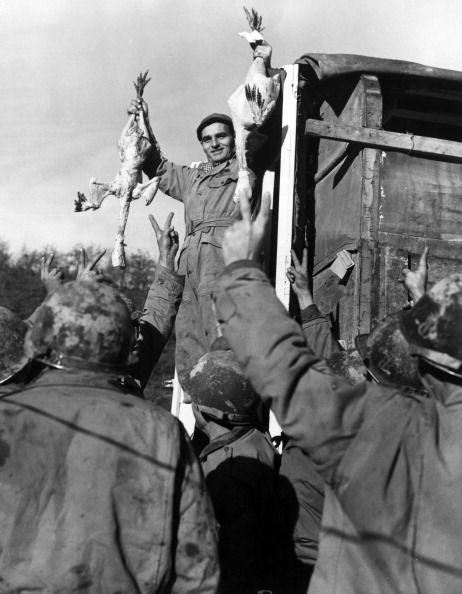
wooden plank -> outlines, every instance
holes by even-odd
[[[410,134],[400,133],[365,127],[360,127],[336,124],[308,118],[306,122],[306,133],[315,136],[361,144],[365,146],[385,149],[403,151],[414,154],[420,154],[433,157],[448,157],[462,162],[462,143],[441,139],[432,138]]]
[[[277,221],[277,248],[276,255],[275,288],[276,294],[285,307],[289,309],[290,295],[290,284],[286,275],[286,271],[291,262],[291,253],[293,230],[294,197],[297,131],[298,81],[298,65],[288,65],[283,67],[287,74],[283,86],[282,129],[287,131],[283,138],[280,156],[280,176]],[[281,435],[281,429],[272,411],[270,411],[269,426],[270,436]]]
[[[378,241],[381,246],[392,246],[397,249],[417,254],[421,254],[426,246],[429,248],[429,253],[434,257],[449,260],[457,260],[459,263],[459,271],[462,267],[462,232],[458,237],[442,240],[429,237],[418,236],[414,236],[406,234],[380,231],[378,235]]]
[[[413,86],[404,89],[400,88],[399,91],[405,95],[411,95],[427,97],[445,100],[448,101],[453,101],[462,102],[462,92],[457,90],[449,89],[440,89],[433,87]]]
[[[297,117],[298,85],[298,65],[283,66],[287,74],[284,82],[283,89],[282,128],[287,130],[281,147],[280,162],[280,176],[278,210],[277,249],[275,279],[275,290],[278,297],[287,309],[289,308],[290,290],[290,284],[286,276],[286,271],[291,262],[295,176]]]
[[[359,264],[360,267],[358,292],[359,294],[358,329],[359,334],[370,332],[372,320],[378,310],[379,295],[378,286],[380,282],[379,275],[374,274],[375,250],[378,222],[379,184],[379,168],[380,150],[366,146],[362,152],[362,180],[361,203]],[[383,104],[380,83],[376,76],[362,75],[361,79],[365,100],[362,123],[370,129],[379,129],[382,125]]]
[[[404,108],[395,108],[390,114],[392,118],[399,118],[439,124],[449,125],[457,127],[462,127],[462,119],[460,113],[448,114],[447,113],[427,112]]]

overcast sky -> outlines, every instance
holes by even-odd
[[[201,159],[201,149],[194,136],[198,121],[210,111],[227,111],[227,98],[242,81],[251,60],[250,47],[236,33],[247,29],[240,0],[0,0],[0,79],[1,149],[0,204],[1,238],[16,252],[23,246],[42,250],[47,244],[66,250],[78,243],[111,248],[117,226],[119,203],[115,198],[108,199],[99,212],[73,213],[73,203],[77,190],[87,191],[89,178],[111,181],[118,167],[117,138],[127,118],[125,110],[134,93],[132,83],[138,72],[149,68],[152,79],[145,92],[153,128],[167,157],[181,164]],[[414,61],[438,67],[462,70],[462,0],[252,0],[251,5],[263,15],[266,39],[273,45],[273,67],[289,64],[306,52],[352,53]],[[126,236],[128,255],[131,249],[154,250],[152,233],[146,216],[151,212],[162,222],[169,210],[176,212],[174,221],[182,234],[184,228],[182,206],[159,193],[148,209],[140,202],[132,203]]]

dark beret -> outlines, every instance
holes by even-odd
[[[197,128],[197,137],[200,142],[201,139],[202,130],[209,125],[213,123],[222,123],[228,125],[234,134],[234,129],[232,119],[228,115],[219,113],[212,113],[204,118],[200,123]]]

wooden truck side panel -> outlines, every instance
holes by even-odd
[[[409,78],[396,71],[384,60],[386,76],[380,77],[381,60],[373,60],[372,75],[366,72],[322,83],[309,74],[305,77],[303,101],[307,102],[306,119],[308,156],[306,172],[308,209],[307,232],[310,249],[314,298],[322,312],[330,316],[337,336],[351,347],[357,334],[367,332],[388,314],[406,305],[409,297],[401,281],[403,267],[415,266],[425,246],[429,247],[429,285],[450,273],[462,270],[462,73],[432,72],[430,80],[425,80],[425,67],[408,64]],[[354,264],[341,279],[329,269],[340,250],[347,250]]]

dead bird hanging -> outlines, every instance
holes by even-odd
[[[259,139],[258,129],[266,122],[275,108],[280,89],[280,76],[278,72],[271,69],[270,60],[271,52],[268,58],[255,57],[248,71],[244,84],[239,86],[228,100],[236,136],[236,155],[239,167],[239,171],[234,200],[238,202],[240,193],[244,193],[250,200],[256,177],[248,163],[248,158],[258,145]],[[262,35],[262,18],[254,9],[248,10],[244,7],[245,14],[252,32],[242,32],[238,34],[247,40],[253,51],[259,45],[268,45]]]
[[[128,122],[123,129],[118,142],[119,157],[121,164],[114,180],[110,183],[100,182],[91,177],[89,199],[82,193],[78,192],[75,202],[75,212],[98,209],[107,196],[113,195],[120,199],[120,207],[119,224],[112,256],[112,263],[114,267],[125,267],[124,236],[131,201],[140,198],[146,199],[146,206],[151,203],[158,189],[159,179],[155,177],[144,184],[141,183],[142,177],[142,167],[152,145],[143,112],[141,110],[137,113],[130,115]],[[138,100],[142,97],[145,86],[152,79],[147,79],[148,71],[143,74],[139,74],[134,84]]]

